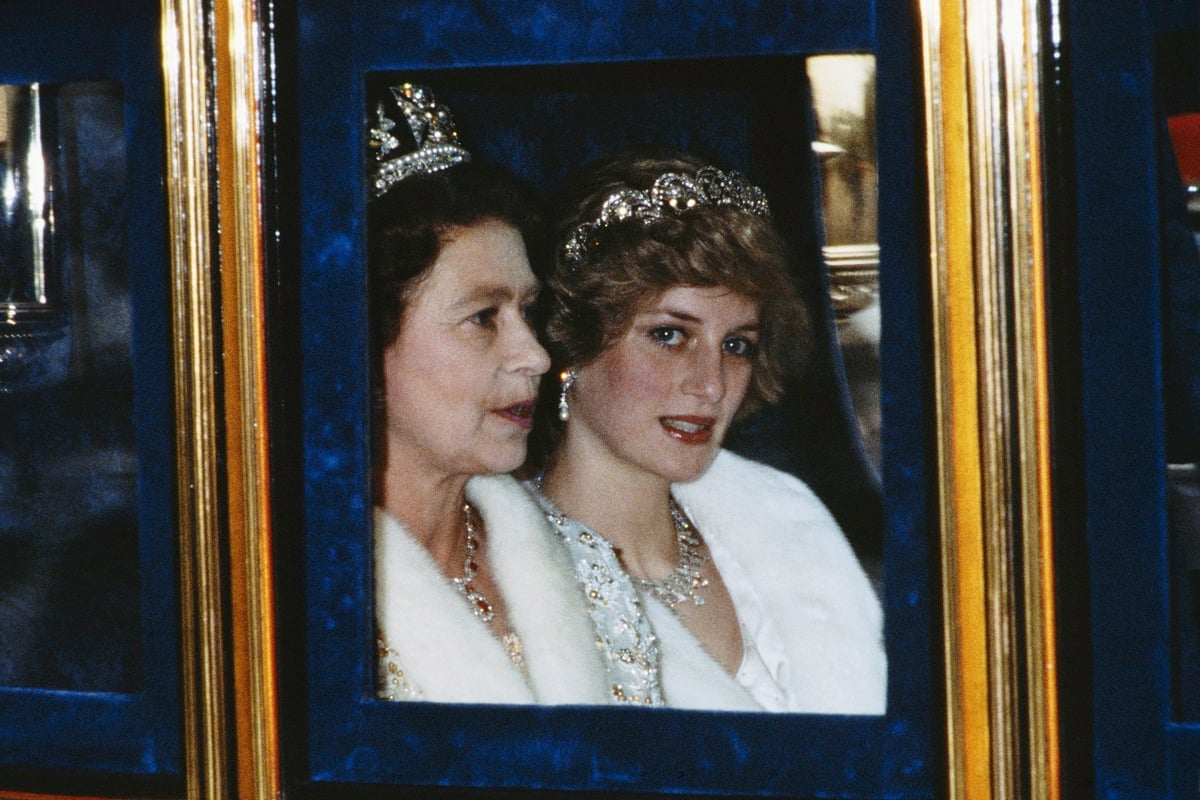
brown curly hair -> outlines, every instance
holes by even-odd
[[[562,245],[579,225],[595,220],[606,198],[624,189],[646,190],[665,172],[694,174],[708,163],[688,154],[671,151],[625,151],[604,158],[581,170],[554,208],[553,241],[560,245],[551,255],[547,279],[549,301],[545,310],[544,343],[558,368],[585,366],[624,336],[637,313],[661,293],[675,286],[725,287],[759,306],[759,342],[755,351],[751,384],[738,414],[741,418],[761,405],[778,401],[786,375],[805,360],[811,339],[811,317],[791,281],[791,252],[770,219],[732,206],[700,206],[648,222],[636,218],[612,223],[598,231],[582,262],[567,258]]]

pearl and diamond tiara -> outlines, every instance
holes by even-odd
[[[383,100],[376,107],[377,125],[369,130],[369,145],[375,152],[375,160],[370,177],[370,191],[373,198],[382,196],[397,183],[411,175],[437,172],[470,160],[470,153],[459,145],[458,137],[449,108],[436,102],[429,88],[408,83],[390,87],[391,94],[405,118],[417,148],[410,152],[397,152],[401,146],[401,140],[392,132],[398,123],[387,115],[388,110]]]
[[[762,190],[736,171],[726,173],[712,166],[704,166],[692,175],[669,171],[657,178],[649,190],[624,189],[611,194],[603,203],[597,218],[577,226],[567,238],[562,249],[563,258],[573,267],[583,263],[591,252],[600,246],[599,232],[610,225],[628,220],[636,220],[646,224],[670,215],[681,215],[699,206],[732,207],[766,218],[770,217],[769,205]]]

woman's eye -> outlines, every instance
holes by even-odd
[[[537,302],[531,302],[522,305],[521,310],[522,315],[526,322],[530,322],[533,321],[536,315],[537,306]]]
[[[685,339],[685,335],[683,331],[677,328],[671,327],[660,327],[651,329],[650,334],[651,338],[658,344],[667,347],[677,346],[683,343]]]
[[[482,327],[489,328],[495,327],[499,311],[498,307],[488,307],[477,312],[470,317],[470,321]]]
[[[754,350],[754,343],[746,338],[738,336],[731,336],[724,340],[722,349],[729,354],[737,356],[749,356]]]

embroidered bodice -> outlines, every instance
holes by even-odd
[[[597,646],[601,649],[610,679],[613,698],[620,703],[654,706],[664,705],[659,672],[659,655],[657,641],[630,578],[621,565],[611,543],[576,520],[566,516],[553,506],[552,502],[531,486],[548,519],[566,547],[576,576],[585,594],[588,612],[597,632]]]
[[[611,677],[621,666],[658,664],[655,673],[642,669],[641,676],[653,680],[664,705],[674,708],[805,713],[880,714],[886,710],[887,669],[878,599],[831,514],[805,484],[786,474],[722,450],[704,475],[691,482],[674,484],[671,492],[705,544],[736,611],[745,650],[736,676],[725,671],[668,605],[637,589],[605,537],[561,513],[545,498],[538,499],[571,556],[571,566],[585,593]],[[643,631],[641,638],[622,645],[609,632]]]
[[[671,705],[662,692],[659,644],[643,604],[649,602],[621,564],[613,546],[605,537],[562,513],[550,499],[539,493],[537,497],[568,549],[579,580],[588,598],[589,611],[614,679],[614,695],[622,700],[622,684],[653,684],[653,694],[659,698],[650,705]],[[782,658],[775,637],[768,637],[766,651],[772,658],[765,659],[757,643],[763,634],[773,630],[752,590],[745,586],[745,578],[737,571],[740,582],[729,588],[739,614],[739,625],[743,642],[743,658],[734,681],[746,691],[754,704],[765,710],[787,711],[787,701],[777,676]],[[754,624],[748,627],[741,618],[744,605],[750,607]],[[684,627],[672,611],[673,625]],[[642,702],[635,693],[629,702]],[[733,588],[747,589],[734,594]]]
[[[376,692],[381,699],[393,701],[420,700],[423,696],[419,689],[413,685],[400,664],[398,654],[381,638],[377,638],[377,679]]]

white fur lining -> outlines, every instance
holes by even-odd
[[[881,631],[882,617],[879,603],[855,555],[829,512],[804,483],[784,473],[722,450],[707,472],[694,482],[673,487],[677,498],[705,538],[718,541],[749,577],[781,635],[790,668],[790,711],[810,713],[885,714],[887,671]],[[700,693],[712,692],[711,683],[672,685],[666,680],[666,649],[663,645],[664,690],[671,705],[685,704],[711,708]],[[659,623],[654,619],[656,631],[662,639]]]
[[[464,600],[427,552],[394,517],[377,508],[375,515],[376,616],[380,634],[396,654],[396,661],[422,699],[437,702],[493,703],[598,704],[608,702],[606,676],[580,594],[561,546],[533,500],[508,476],[473,477],[466,491],[487,525],[487,563],[503,595],[510,623],[522,641],[529,679],[527,683],[487,624],[475,617]]]
[[[657,638],[660,656],[660,671],[665,703],[667,707],[729,711],[762,711],[763,709],[703,647],[700,643],[683,625],[677,615],[652,596],[642,594],[643,607]]]

